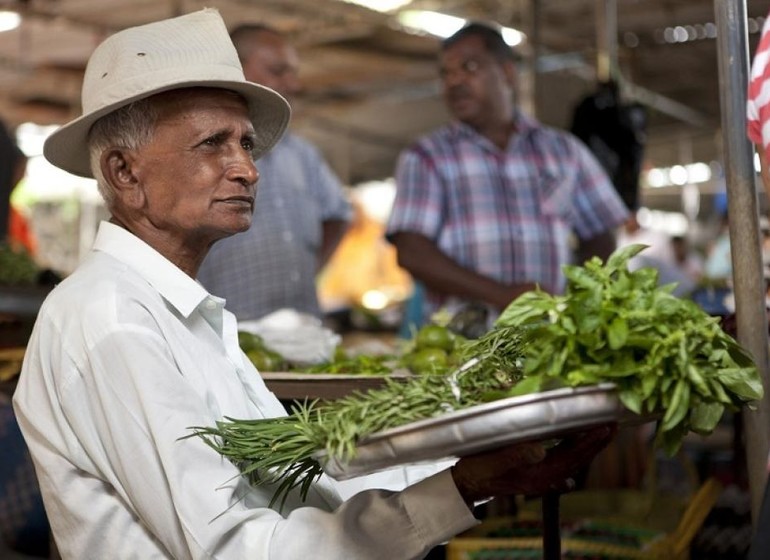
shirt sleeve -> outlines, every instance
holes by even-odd
[[[400,232],[412,232],[421,234],[433,240],[437,239],[442,223],[444,186],[431,156],[424,147],[417,145],[403,151],[397,162],[395,177],[396,181],[396,194],[386,228],[386,238],[390,238],[394,234]]]
[[[628,218],[628,210],[610,179],[599,163],[587,147],[570,134],[567,138],[573,169],[571,173],[565,173],[565,177],[571,177],[573,189],[572,227],[580,239],[588,239],[616,228]]]
[[[353,214],[352,206],[346,196],[340,181],[328,163],[324,158],[318,148],[308,142],[303,142],[307,164],[306,175],[311,184],[311,188],[318,198],[321,221],[351,221]]]
[[[194,388],[195,380],[182,371],[162,335],[147,321],[122,325],[108,332],[94,332],[92,324],[84,327],[88,351],[64,360],[72,373],[58,389],[64,414],[60,424],[72,432],[71,450],[67,452],[84,475],[71,481],[70,497],[87,501],[90,520],[81,519],[99,538],[119,532],[130,543],[133,534],[148,532],[173,559],[239,559],[248,558],[315,559],[364,558],[370,559],[419,558],[434,546],[476,523],[446,471],[426,479],[400,492],[369,490],[357,494],[334,509],[337,503],[316,486],[306,504],[290,500],[282,513],[268,507],[274,487],[248,487],[236,468],[196,437],[180,439],[180,434],[190,434],[190,427],[211,425],[217,420],[215,395],[204,397]],[[131,511],[137,523],[117,528],[111,524],[110,515],[116,500]],[[72,336],[57,348],[72,349]],[[50,333],[49,343],[58,338]]]

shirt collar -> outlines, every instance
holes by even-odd
[[[109,222],[101,221],[94,244],[94,250],[106,253],[133,269],[159,292],[158,293],[184,316],[188,317],[205,299],[211,297],[203,287],[149,245],[125,229]]]
[[[515,130],[512,134],[524,136],[540,125],[537,120],[520,111],[514,111],[513,120],[515,124]],[[469,125],[460,121],[455,120],[449,125],[453,133],[461,138],[473,138],[475,142],[480,138],[484,139],[488,142],[490,141],[482,136],[473,128]]]

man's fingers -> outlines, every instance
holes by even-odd
[[[525,443],[515,446],[517,447],[510,448],[509,455],[511,462],[517,462],[532,465],[540,462],[545,459],[547,452],[545,448],[539,443]]]
[[[524,464],[529,465],[541,462],[546,456],[546,449],[538,442],[527,442],[514,444],[509,446],[475,454],[468,458],[485,462],[492,460],[497,462],[502,461],[512,464]]]
[[[568,457],[572,459],[583,458],[589,460],[610,443],[617,430],[616,424],[608,424],[569,436],[549,451],[549,458],[557,460],[561,457]]]

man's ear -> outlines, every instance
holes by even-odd
[[[503,63],[503,70],[505,77],[507,83],[511,89],[515,89],[517,75],[516,68],[516,64],[511,61],[507,61]]]
[[[105,179],[112,187],[118,199],[131,208],[140,208],[144,203],[144,193],[133,170],[133,158],[130,150],[119,148],[110,148],[103,152],[100,159],[100,166]]]

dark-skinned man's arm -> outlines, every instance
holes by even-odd
[[[577,260],[576,264],[581,265],[587,260],[594,256],[601,258],[605,262],[616,248],[616,237],[614,232],[610,230],[593,237],[589,239],[580,241],[577,252]]]
[[[399,265],[430,289],[444,294],[457,296],[465,299],[485,302],[500,310],[504,309],[514,299],[523,292],[534,289],[535,285],[531,283],[521,284],[503,284],[459,265],[439,249],[433,241],[421,234],[410,232],[399,232],[394,234],[390,238],[397,250]]]

